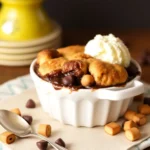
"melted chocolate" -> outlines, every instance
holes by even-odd
[[[127,82],[128,82],[135,78],[136,76],[141,74],[137,67],[136,66],[132,61],[127,69],[126,67],[126,69],[128,74],[128,78]]]
[[[66,87],[73,91],[75,91],[79,89],[91,89],[95,90],[99,88],[106,88],[106,87],[94,85],[90,87],[83,87],[80,82],[81,78],[82,77],[79,77],[75,76],[74,72],[73,71],[68,73],[62,73],[62,71],[61,70],[57,70],[53,72],[50,74],[44,75],[46,76],[41,76],[39,72],[38,71],[39,66],[37,63],[35,66],[35,71],[39,77],[43,79],[48,82],[52,83],[54,87],[56,90],[60,90],[62,87]],[[128,78],[126,82],[126,83],[121,84],[115,85],[115,87],[123,87],[125,86],[127,82],[131,81],[132,80],[138,75],[140,75],[141,71],[140,73],[137,67],[136,67],[134,63],[131,62],[128,68],[126,68],[128,74]]]

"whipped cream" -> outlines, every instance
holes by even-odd
[[[116,37],[112,34],[107,35],[103,36],[99,34],[100,35],[97,35],[91,40],[86,44],[84,53],[87,54],[88,54],[98,59],[100,59],[104,61],[109,63],[123,65],[121,66],[127,67],[129,66],[131,58],[128,48],[125,45],[122,40]]]

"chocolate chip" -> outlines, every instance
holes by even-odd
[[[23,115],[22,118],[30,125],[31,125],[33,118],[32,120],[32,116],[27,115]]]
[[[36,106],[35,102],[31,99],[29,99],[26,104],[26,107],[29,108],[35,108]]]
[[[48,146],[48,142],[47,142],[43,140],[39,141],[36,143],[37,147],[41,150],[46,150]]]
[[[72,86],[73,85],[75,80],[74,81],[74,76],[69,75],[62,78],[62,84],[65,86]]]
[[[131,62],[128,68],[126,68],[126,69],[128,73],[129,77],[135,77],[138,73],[139,75],[139,70],[138,69],[135,65],[135,64]]]
[[[148,104],[150,107],[150,97],[145,97],[144,100],[144,104]]]
[[[63,147],[67,146],[66,145],[64,141],[60,138],[56,140],[55,143]]]

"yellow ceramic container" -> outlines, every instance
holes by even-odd
[[[0,11],[0,38],[1,40],[16,41],[23,41],[30,40],[34,39],[39,38],[48,34],[52,31],[52,24],[50,20],[41,7],[41,4],[42,0],[1,0],[2,6],[1,10]]]

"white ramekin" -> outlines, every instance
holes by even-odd
[[[31,65],[30,68],[30,73],[35,85],[38,96],[41,104],[44,111],[49,113],[51,117],[65,124],[69,124],[77,127],[80,126],[91,127],[100,125],[104,125],[109,122],[114,121],[116,121],[119,117],[123,115],[128,108],[132,101],[134,96],[141,94],[144,92],[143,84],[137,80],[139,76],[135,77],[137,78],[133,80],[130,83],[123,87],[103,88],[95,90],[87,89],[81,89],[77,91],[72,91],[72,92],[68,89],[67,88],[63,88],[60,90],[56,90],[54,89],[52,84],[43,80],[39,77],[37,75],[34,71],[34,67],[36,62],[36,60],[34,60]],[[134,59],[133,62],[139,69],[141,71],[140,67]]]

